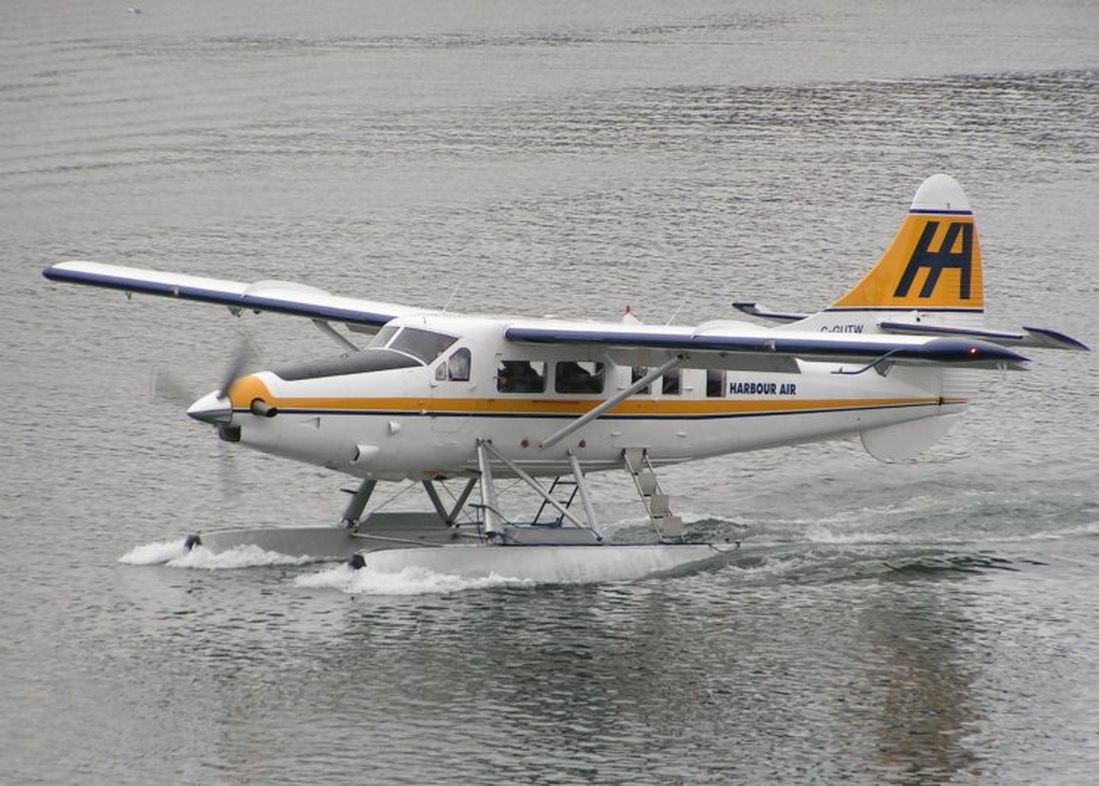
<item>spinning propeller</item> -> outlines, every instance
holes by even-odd
[[[242,337],[238,343],[232,356],[222,375],[221,383],[215,392],[219,398],[226,398],[233,382],[242,375],[246,368],[256,365],[256,354],[248,340]]]
[[[176,410],[185,409],[193,417],[216,426],[221,441],[233,442],[239,440],[239,427],[231,426],[232,410],[227,397],[229,386],[249,368],[260,364],[259,351],[249,337],[243,335],[238,342],[230,359],[222,371],[220,385],[215,391],[199,398],[199,392],[206,386],[178,374],[169,369],[155,368],[151,379],[150,394],[152,398],[165,402]],[[223,448],[218,451],[220,484],[225,502],[231,502],[239,496],[241,485],[240,473],[236,463],[238,455]],[[212,407],[205,407],[206,402],[211,402]],[[196,413],[203,415],[196,418]]]
[[[232,404],[229,398],[229,391],[234,381],[241,377],[245,369],[256,364],[256,353],[247,339],[242,338],[222,375],[221,382],[217,389],[193,402],[187,409],[187,415],[196,420],[217,425],[221,438],[231,441],[239,440],[239,429],[234,430],[230,425],[233,413]],[[259,416],[272,417],[277,414],[277,408],[257,398],[249,405],[252,413]]]

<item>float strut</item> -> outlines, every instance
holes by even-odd
[[[505,531],[505,523],[499,513],[494,482],[491,470],[490,460],[486,452],[487,443],[482,440],[477,440],[477,455],[480,474],[480,482],[481,506],[484,529],[486,534],[490,540],[502,539]]]
[[[444,507],[432,480],[423,480],[424,488],[438,515],[445,522],[448,527],[456,526],[456,521],[477,482],[477,478],[471,478],[467,482],[462,492],[459,496],[453,508],[449,511]]]
[[[364,479],[352,497],[345,509],[339,525],[349,529],[358,523],[363,511],[373,492],[377,482],[372,479]]]
[[[593,507],[586,484],[586,480],[583,474],[580,463],[573,451],[569,450],[568,455],[570,464],[586,515],[589,527],[601,541],[603,538],[602,533],[599,531]]]
[[[501,453],[489,442],[480,443],[479,450],[486,450],[490,452],[544,499],[549,505],[557,510],[563,517],[568,519],[573,525],[579,528],[586,526],[574,516],[559,502],[552,497],[541,485],[538,481]]]

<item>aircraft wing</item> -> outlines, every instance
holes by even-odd
[[[905,365],[926,365],[1021,369],[1028,359],[1005,347],[969,337],[872,334],[851,335],[809,332],[779,332],[758,326],[740,323],[698,328],[569,323],[512,322],[504,332],[509,341],[528,344],[558,344],[604,348],[618,364],[644,366],[683,356],[682,366],[752,371],[798,372],[797,360],[859,364],[863,370],[883,362]]]
[[[43,275],[50,280],[89,285],[120,290],[129,293],[141,293],[227,306],[235,315],[245,310],[274,312],[345,324],[357,332],[372,333],[395,317],[424,311],[411,307],[333,295],[319,288],[291,282],[270,280],[248,283],[83,261],[65,261],[43,269]]]

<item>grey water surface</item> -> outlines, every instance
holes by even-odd
[[[1030,373],[994,375],[959,426],[917,462],[882,466],[849,441],[729,456],[667,471],[663,479],[693,536],[744,541],[731,564],[706,573],[628,584],[545,586],[418,577],[359,580],[318,565],[139,564],[147,553],[173,551],[185,533],[220,526],[325,524],[339,517],[343,479],[328,473],[235,449],[183,416],[181,402],[215,387],[244,330],[269,365],[339,352],[307,322],[56,285],[38,275],[49,262],[77,257],[242,280],[293,279],[344,294],[451,309],[614,318],[628,303],[644,321],[692,323],[731,315],[731,301],[757,299],[778,309],[811,310],[831,303],[875,261],[925,176],[946,170],[964,184],[980,224],[990,325],[1047,325],[1099,343],[1099,8],[1092,2],[919,3],[801,2],[142,2],[8,1],[0,6],[0,443],[0,783],[1095,783],[1099,769],[1099,411],[1093,354],[1036,352]],[[599,515],[619,538],[645,532],[627,479],[596,477]],[[405,494],[393,506],[425,504]]]

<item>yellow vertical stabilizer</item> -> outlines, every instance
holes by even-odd
[[[916,193],[910,210],[890,245],[874,266],[854,287],[831,306],[831,310],[943,310],[981,313],[984,307],[980,246],[970,204],[960,185],[950,175],[938,174],[926,179]]]

